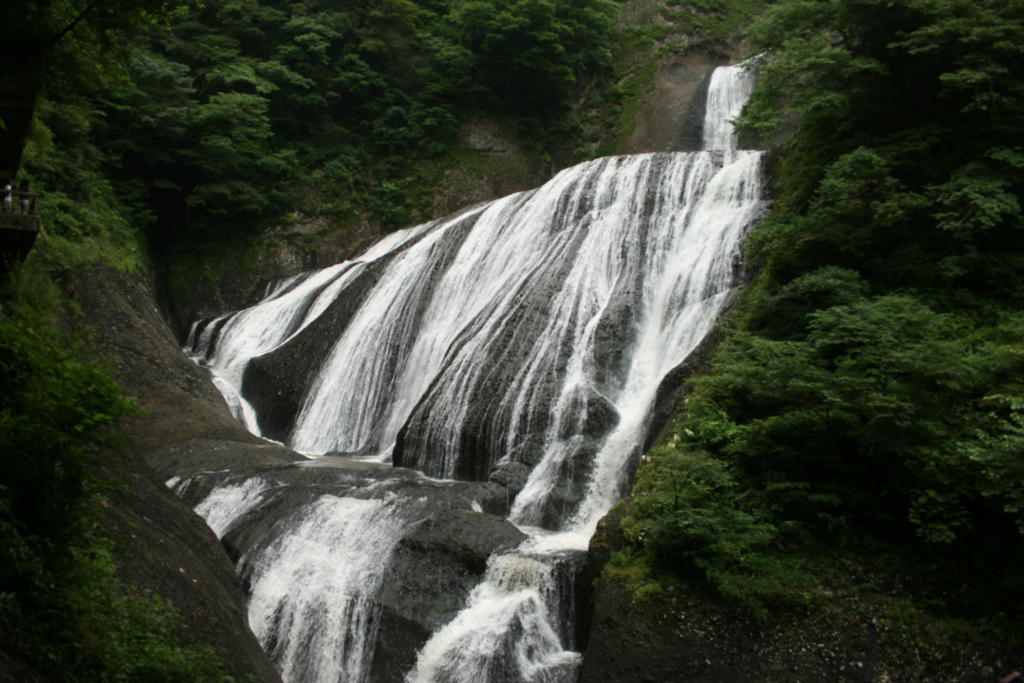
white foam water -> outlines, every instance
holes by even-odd
[[[558,418],[547,431],[545,455],[514,502],[510,518],[532,534],[530,540],[492,566],[460,614],[432,637],[419,653],[417,664],[407,677],[409,683],[437,681],[573,681],[579,656],[552,627],[551,615],[568,596],[543,596],[552,565],[567,552],[584,552],[600,518],[623,495],[629,464],[646,432],[647,422],[661,379],[686,358],[709,331],[727,303],[735,282],[734,264],[744,233],[765,209],[761,194],[761,152],[737,152],[731,123],[752,89],[752,76],[744,67],[725,67],[713,72],[704,142],[724,158],[720,168],[709,151],[687,155],[672,170],[676,175],[667,183],[680,188],[681,203],[667,208],[653,223],[665,229],[647,236],[653,246],[641,268],[643,275],[636,340],[628,370],[604,397],[615,406],[619,420],[596,454],[582,502],[554,534],[533,527],[541,522],[543,509],[573,453],[576,430],[565,428],[564,420],[581,420],[575,396],[592,378],[586,354],[573,355],[556,412]],[[547,567],[549,572],[538,571],[526,585],[509,588],[503,568],[523,561]],[[568,317],[568,311],[561,311],[553,326]],[[603,262],[597,257],[587,260],[588,265]],[[513,651],[513,668],[506,661]]]
[[[374,278],[307,387],[287,444],[307,454],[373,453],[439,478],[485,478],[490,472],[528,463],[533,467],[512,505],[510,519],[531,536],[518,550],[491,558],[484,578],[460,613],[426,642],[407,681],[572,681],[579,658],[565,624],[573,596],[558,581],[567,558],[585,549],[599,519],[625,491],[661,382],[704,339],[734,293],[743,235],[766,208],[761,189],[761,152],[737,150],[731,123],[752,89],[753,77],[743,66],[715,70],[709,89],[704,139],[707,151],[603,158],[564,170],[538,190],[508,197],[390,236],[359,258],[282,283],[259,305],[195,328],[189,353],[211,370],[239,418],[258,434],[258,420],[241,389],[247,363],[298,336],[372,267]],[[376,625],[374,596],[391,553],[411,521],[391,502],[324,495],[286,523],[287,532],[239,565],[251,584],[249,623],[288,681],[364,680]],[[224,534],[240,511],[259,503],[261,484],[249,482],[233,490],[216,490],[201,505],[212,527]]]

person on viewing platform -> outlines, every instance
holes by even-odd
[[[12,179],[6,182],[3,188],[3,207],[4,211],[13,211],[13,197],[12,195],[14,180]]]
[[[31,199],[29,193],[29,179],[23,179],[19,187],[21,208],[21,214],[29,214],[31,207]]]

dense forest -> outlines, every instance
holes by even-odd
[[[1024,614],[1022,493],[1024,484],[1024,238],[1024,153],[1019,132],[1024,129],[1024,4],[1012,1],[905,0],[901,2],[788,0],[774,4],[749,31],[750,42],[761,52],[758,87],[739,124],[750,140],[772,141],[774,213],[749,236],[748,257],[754,279],[728,321],[708,369],[695,379],[670,436],[641,471],[623,525],[631,545],[615,560],[640,590],[658,591],[675,576],[699,577],[723,595],[765,616],[787,610],[826,606],[837,590],[877,594],[885,586],[909,583],[904,595],[938,618],[986,618],[995,629],[1014,628]]]
[[[626,542],[609,569],[632,585],[639,599],[673,590],[682,582],[700,586],[764,618],[824,609],[835,591],[855,591],[869,601],[898,584],[914,609],[940,620],[972,619],[997,632],[1016,631],[1023,613],[1024,507],[1024,245],[1021,197],[1024,186],[1024,4],[1019,0],[777,0],[745,34],[760,82],[739,124],[749,143],[771,147],[774,211],[748,239],[750,285],[722,330],[722,341],[637,478],[634,497],[621,506]],[[639,44],[652,51],[672,31],[689,31],[720,47],[761,2],[666,2],[660,26],[641,31],[616,24],[620,3],[609,0],[382,0],[354,5],[316,0],[228,0],[217,2],[34,0],[0,8],[10,59],[43,54],[46,80],[21,171],[43,195],[41,248],[6,281],[0,313],[0,647],[46,675],[99,680],[220,680],[226,666],[214,652],[177,646],[175,616],[159,600],[114,581],[113,540],[104,535],[99,502],[110,479],[96,474],[118,466],[117,419],[133,411],[80,335],[59,290],[64,274],[94,259],[128,270],[259,237],[272,227],[323,216],[330,228],[364,222],[388,231],[433,215],[432,187],[445,168],[460,161],[459,126],[479,116],[489,117],[551,169],[607,151],[643,82],[622,70]]]
[[[430,215],[431,177],[450,162],[460,123],[475,115],[493,116],[540,155],[551,146],[572,151],[583,131],[569,108],[570,91],[582,80],[610,71],[614,2],[600,0],[573,3],[536,0],[414,3],[410,0],[389,0],[352,6],[333,3],[243,0],[183,7],[161,18],[166,26],[137,31],[100,52],[85,41],[104,42],[76,28],[55,51],[62,68],[51,70],[24,170],[44,189],[79,186],[90,192],[46,202],[49,232],[76,241],[104,202],[122,204],[133,225],[148,225],[152,245],[163,248],[236,238],[307,216],[328,216],[334,225],[364,220],[390,230]],[[79,184],[65,182],[72,173],[81,176]],[[113,182],[117,191],[96,192]]]

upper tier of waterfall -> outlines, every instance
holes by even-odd
[[[377,456],[440,478],[495,479],[526,489],[515,511],[520,522],[556,527],[589,512],[577,509],[590,491],[598,494],[597,510],[621,493],[623,451],[635,451],[660,380],[698,344],[723,308],[734,285],[741,237],[762,210],[759,152],[691,153],[607,157],[564,170],[538,190],[518,194],[389,236],[359,258],[281,283],[258,305],[195,328],[192,353],[210,368],[239,417],[255,431],[311,455],[331,453]],[[740,95],[713,83],[709,117],[734,114]],[[708,139],[732,148],[729,136],[709,123]],[[749,79],[733,78],[741,95]]]

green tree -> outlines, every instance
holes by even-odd
[[[52,680],[82,680],[223,681],[227,666],[211,648],[180,646],[180,620],[163,600],[124,585],[115,574],[111,540],[105,536],[101,497],[111,491],[109,473],[123,467],[118,421],[138,410],[122,396],[108,369],[70,328],[59,290],[37,263],[20,267],[0,286],[0,648],[7,659],[19,660]]]
[[[503,105],[527,112],[543,111],[564,103],[564,94],[583,72],[609,67],[610,53],[606,46],[616,6],[606,0],[589,0],[585,2],[566,2],[562,0],[475,0],[454,5],[449,16],[451,30],[458,43],[468,48],[475,58],[477,78],[488,85],[491,95]]]
[[[743,133],[773,146],[775,205],[772,215],[749,237],[748,252],[758,273],[705,375],[695,379],[681,424],[692,436],[669,448],[669,457],[712,458],[725,464],[738,486],[720,495],[745,500],[743,507],[813,553],[813,544],[883,543],[898,548],[909,564],[927,563],[927,585],[978,587],[942,597],[964,610],[994,613],[1024,594],[1012,571],[1021,560],[1019,437],[1022,359],[1019,331],[1024,301],[1024,213],[1020,204],[1024,181],[1019,132],[1024,126],[1024,6],[1017,0],[833,0],[784,0],[771,6],[749,37],[763,51],[755,92],[739,123]],[[671,516],[637,501],[638,527],[666,525]]]

